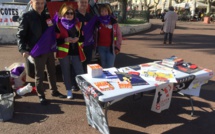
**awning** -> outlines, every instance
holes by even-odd
[[[191,2],[187,2],[189,3],[183,3],[175,4],[174,7],[178,7],[188,9],[193,6],[193,3]],[[207,8],[207,4],[199,2],[196,2],[196,8]],[[215,7],[213,6],[210,7],[213,9],[215,9]]]

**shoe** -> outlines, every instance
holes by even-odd
[[[172,44],[172,42],[169,42],[169,44]]]
[[[67,96],[67,99],[74,99],[73,96]]]
[[[62,94],[58,91],[53,91],[52,94],[53,97],[66,98],[66,96]]]
[[[72,91],[75,91],[76,92],[80,90],[81,89],[77,86],[72,86]]]
[[[42,105],[48,105],[49,103],[44,96],[40,96],[39,98],[41,106]]]
[[[166,42],[163,42],[163,44],[166,44]]]
[[[73,95],[71,90],[67,90],[67,99],[73,99]]]

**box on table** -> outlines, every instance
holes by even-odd
[[[103,73],[103,68],[98,64],[88,64],[87,67],[87,71],[89,75],[93,78],[100,77],[102,77]]]

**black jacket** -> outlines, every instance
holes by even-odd
[[[79,55],[78,42],[76,43],[70,43],[68,55]],[[76,28],[75,26],[73,27],[71,28],[73,29],[67,30],[68,34],[68,36],[73,38],[78,37],[79,39],[79,32]],[[57,39],[57,45],[60,45],[65,43],[65,38],[61,38]],[[58,33],[60,33],[60,28],[59,30],[58,26],[55,27],[55,32]]]
[[[18,48],[21,53],[26,51],[30,52],[31,50],[40,38],[41,36],[45,31],[48,27],[46,21],[48,18],[48,16],[44,13],[46,12],[42,12],[40,16],[36,11],[32,9],[32,10],[29,11],[23,14],[20,19],[20,24],[18,28],[17,36],[17,40]]]
[[[75,11],[76,17],[77,18],[78,18],[81,23],[82,21],[82,26],[80,30],[81,32],[81,34],[79,38],[79,42],[84,42],[84,36],[82,34],[83,27],[86,23],[90,21],[93,16],[89,13],[86,13],[85,16],[81,14],[78,10]]]

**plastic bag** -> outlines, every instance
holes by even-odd
[[[19,88],[24,86],[26,81],[26,74],[25,67],[24,63],[14,63],[8,67],[6,67],[6,71],[7,70],[11,72],[11,79],[14,90],[15,89]]]
[[[9,93],[5,94],[0,94],[0,122],[5,121],[12,119],[14,111],[14,94],[12,93]]]

